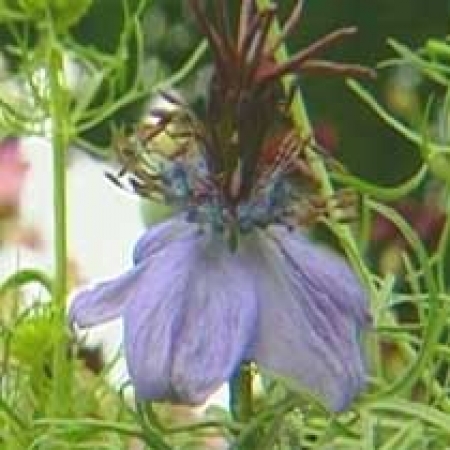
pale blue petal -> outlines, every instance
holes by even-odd
[[[227,247],[223,246],[203,254],[196,266],[194,275],[190,280],[188,287],[188,299],[184,312],[182,324],[176,337],[176,344],[172,373],[172,381],[179,397],[184,403],[202,404],[220,385],[229,380],[240,364],[255,334],[257,313],[254,285],[251,276],[237,254],[231,254]]]
[[[282,231],[275,227],[270,232],[273,237],[259,236],[259,252],[253,254],[255,275],[257,280],[259,310],[258,335],[248,356],[264,369],[285,378],[289,383],[317,395],[332,410],[343,410],[364,386],[366,374],[359,341],[360,330],[367,324],[368,316],[366,295],[344,261],[330,252],[311,243],[299,234]]]
[[[164,248],[172,241],[187,239],[197,233],[195,226],[190,225],[179,218],[175,218],[149,228],[136,245],[134,255],[135,267],[121,275],[108,281],[97,284],[91,288],[82,291],[74,297],[69,310],[69,320],[81,327],[87,327],[105,322],[121,316],[127,303],[135,296],[135,292],[141,282],[145,283],[145,272],[148,262],[148,257]]]
[[[155,400],[176,400],[177,395],[173,388],[171,381],[171,371],[173,355],[177,350],[174,345],[174,341],[179,332],[187,297],[186,290],[191,273],[198,258],[198,245],[199,235],[193,235],[189,241],[173,241],[150,258],[147,264],[145,278],[136,288],[134,297],[124,312],[124,337],[125,355],[130,376],[136,392],[137,397]]]
[[[153,254],[159,251],[167,245],[171,241],[175,239],[180,240],[186,238],[190,238],[194,232],[198,229],[198,225],[186,222],[181,215],[149,227],[138,241],[135,246],[133,254],[133,261],[135,265],[143,261]]]
[[[144,267],[140,265],[112,280],[96,284],[94,287],[82,291],[74,297],[70,305],[69,314],[69,321],[83,328],[99,324],[116,318],[121,316],[128,301],[133,297],[136,286],[143,275]]]
[[[298,232],[291,232],[285,227],[275,226],[270,230],[279,240],[286,252],[302,274],[316,290],[330,292],[336,290],[336,294],[332,298],[338,308],[353,318],[362,326],[366,325],[369,318],[367,297],[357,277],[342,257],[319,244],[313,243],[306,237]],[[319,271],[321,276],[315,276]]]
[[[240,363],[255,330],[256,314],[256,303],[253,288],[241,263],[224,248],[211,249],[208,236],[198,236],[190,240],[174,241],[166,249],[152,256],[145,282],[125,313],[125,347],[129,370],[138,397],[156,400],[170,400],[183,403],[200,404],[225,381],[229,379]]]

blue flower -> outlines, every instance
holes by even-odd
[[[310,242],[300,233],[275,225],[243,237],[237,250],[231,253],[226,243],[210,232],[203,231],[182,217],[177,217],[149,229],[137,244],[134,254],[134,267],[118,278],[101,284],[76,296],[70,310],[71,320],[83,328],[118,317],[123,317],[125,353],[131,379],[138,397],[194,404],[201,403],[224,382],[228,381],[243,361],[254,361],[263,371],[276,374],[318,396],[333,410],[342,410],[364,386],[365,370],[359,343],[360,332],[368,323],[366,296],[356,278],[343,260],[333,253]]]
[[[343,410],[363,388],[366,376],[359,335],[369,324],[367,297],[358,280],[343,259],[330,251],[309,241],[302,230],[303,226],[318,220],[340,204],[320,197],[303,151],[310,141],[309,136],[300,136],[281,107],[280,77],[303,68],[364,72],[359,66],[331,65],[312,58],[329,43],[353,31],[345,29],[330,35],[297,55],[290,61],[278,66],[274,56],[277,46],[267,40],[275,9],[258,13],[251,0],[243,2],[237,40],[220,32],[234,28],[228,24],[214,25],[208,21],[197,0],[189,0],[200,27],[210,42],[215,64],[206,112],[202,121],[179,99],[170,94],[163,94],[175,106],[169,111],[153,110],[153,120],[138,127],[130,137],[121,137],[116,148],[133,188],[141,195],[172,205],[176,212],[170,220],[149,228],[135,246],[133,267],[121,276],[78,294],[71,305],[70,320],[81,327],[87,327],[119,317],[123,318],[125,354],[132,383],[139,398],[195,404],[201,403],[223,383],[229,380],[243,362],[254,362],[263,373],[278,375],[294,387],[309,390],[333,410]],[[280,34],[287,36],[300,12],[298,5]],[[154,138],[161,133],[166,133],[165,148]],[[218,20],[226,20],[227,14],[222,14]]]

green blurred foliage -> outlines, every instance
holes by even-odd
[[[129,0],[125,2],[121,0],[94,0],[88,12],[73,30],[73,38],[82,45],[89,46],[107,54],[114,54],[120,43],[125,22],[125,13],[124,4],[132,14],[139,6],[141,0]],[[82,137],[100,147],[109,147],[111,143],[111,124],[118,126],[135,121],[141,114],[145,101],[140,101],[122,108],[107,122],[87,131]],[[121,88],[117,92],[117,98],[124,95],[131,87],[135,78],[138,65],[136,56],[137,44],[135,36],[130,36],[127,41],[127,71],[124,75]],[[93,106],[102,104],[108,96],[108,92],[100,88],[99,92],[93,102]],[[145,0],[145,10],[150,6],[150,0]],[[105,156],[109,153],[105,150]]]
[[[74,2],[70,0],[16,0],[5,0],[0,3],[0,7],[7,8],[12,10],[16,9],[20,13],[22,13],[37,23],[43,19],[49,14],[55,18],[55,22],[59,29],[65,29],[77,23],[81,17],[85,14],[93,0],[78,0]]]
[[[335,28],[347,25],[356,25],[360,31],[357,36],[349,39],[328,53],[329,59],[356,62],[374,67],[378,62],[394,57],[394,52],[387,46],[387,40],[390,36],[413,48],[420,46],[430,36],[444,36],[448,31],[448,18],[450,7],[448,0],[436,0],[429,2],[410,0],[399,0],[395,2],[387,0],[376,0],[369,2],[363,2],[356,0],[342,0],[338,2],[323,0],[307,1],[304,15],[305,19],[298,31],[298,42],[303,45]],[[329,122],[336,128],[339,144],[339,152],[350,171],[368,179],[388,184],[401,181],[416,170],[419,162],[418,152],[400,136],[378,120],[374,120],[373,112],[367,109],[354,94],[344,87],[342,80],[328,77],[307,77],[304,81],[304,90],[310,115],[314,123]],[[364,80],[364,84],[369,86],[383,104],[389,101],[389,84],[393,70],[380,70],[376,81]],[[422,107],[427,102],[425,96]]]

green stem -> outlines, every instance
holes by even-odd
[[[51,52],[50,69],[51,108],[52,130],[53,162],[53,180],[54,184],[53,197],[54,201],[55,251],[55,274],[54,293],[55,299],[60,305],[64,305],[67,288],[67,272],[66,268],[67,252],[66,244],[67,240],[66,213],[66,182],[65,178],[66,162],[66,152],[68,144],[65,133],[64,108],[61,96],[61,91],[63,88],[61,84],[62,70],[62,55],[56,50]]]
[[[111,431],[121,435],[135,437],[145,440],[145,435],[140,427],[125,423],[120,423],[89,418],[77,419],[57,419],[47,418],[45,419],[37,419],[33,421],[33,426],[38,427],[57,427],[63,430],[67,429],[67,433],[72,432],[78,428],[97,431],[100,432]]]
[[[68,146],[68,125],[66,121],[67,116],[64,94],[65,96],[62,52],[53,45],[49,53],[48,71],[50,94],[49,105],[50,109],[53,156],[53,189],[54,211],[54,252],[55,274],[53,289],[53,299],[55,307],[55,331],[53,369],[54,392],[50,407],[54,415],[59,415],[65,409],[62,399],[69,399],[69,380],[67,366],[67,336],[65,330],[65,305],[67,290],[67,235],[66,212],[66,154]],[[51,36],[52,42],[55,37]]]
[[[24,285],[31,283],[38,283],[47,290],[48,293],[51,294],[53,290],[52,281],[47,275],[47,274],[39,270],[30,268],[28,269],[23,269],[15,273],[5,280],[1,286],[0,284],[0,297],[4,294],[9,290],[16,289]]]
[[[13,408],[8,405],[5,400],[3,400],[0,396],[0,410],[2,410],[5,414],[23,430],[27,430],[28,426],[16,412]]]
[[[247,364],[242,364],[237,373],[230,381],[229,390],[230,388],[230,410],[233,417],[237,422],[247,422],[252,417],[253,409],[252,374],[251,366]]]
[[[239,423],[246,424],[251,422],[253,415],[253,378],[251,365],[244,363],[240,367],[237,373],[229,382],[230,407],[230,411],[234,420]],[[245,429],[240,432],[238,439],[233,447],[233,450],[253,450],[255,448],[256,441],[255,443],[256,435],[250,433],[246,439],[241,440],[243,433],[246,437]]]

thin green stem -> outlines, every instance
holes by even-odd
[[[33,426],[38,427],[58,427],[69,430],[67,431],[72,433],[74,429],[80,428],[96,430],[100,432],[111,431],[123,435],[136,437],[145,440],[145,435],[140,427],[125,423],[121,423],[90,418],[76,419],[64,419],[46,418],[44,419],[37,419],[33,422]]]
[[[53,290],[52,281],[47,275],[47,274],[39,270],[30,268],[28,269],[24,269],[14,273],[10,277],[6,279],[0,287],[0,297],[6,293],[9,290],[15,289],[27,284],[32,283],[38,283],[47,290],[47,292],[51,294]]]
[[[178,84],[192,72],[194,68],[205,53],[208,47],[207,41],[203,40],[188,59],[183,65],[180,69],[171,76],[162,82],[157,84],[153,89],[154,92],[164,91],[164,90],[172,87]]]
[[[17,413],[18,412],[14,411],[0,396],[0,411],[3,411],[6,415],[10,417],[10,419],[18,425],[22,430],[26,430],[27,429],[27,425]]]
[[[247,424],[252,420],[253,414],[253,378],[251,366],[245,363],[240,366],[238,371],[229,383],[229,397],[230,411],[233,418],[237,423]],[[256,435],[250,435],[247,439],[240,443],[237,441],[234,448],[241,450],[250,450],[254,448],[256,443],[255,441]]]
[[[253,449],[257,448],[254,441],[258,439],[260,435],[260,431],[263,426],[276,417],[283,416],[295,408],[298,403],[298,399],[294,397],[295,398],[285,399],[276,404],[270,406],[263,409],[251,418],[251,419],[241,431],[239,435],[230,450]]]
[[[448,146],[442,145],[428,140],[426,134],[427,130],[424,126],[424,133],[421,134],[410,129],[394,117],[389,114],[376,100],[370,93],[354,80],[351,80],[347,83],[351,90],[355,92],[363,102],[369,106],[384,122],[403,136],[409,141],[417,146],[419,150],[421,158],[427,163],[429,171],[438,178],[450,185],[450,163],[448,159],[448,155],[449,151]]]
[[[417,188],[423,181],[428,172],[428,168],[424,163],[417,172],[411,177],[405,181],[392,187],[379,186],[371,183],[349,174],[343,173],[331,173],[330,177],[335,180],[348,186],[356,189],[359,193],[368,195],[373,198],[379,199],[385,201],[393,201],[404,197]]]
[[[52,45],[48,54],[49,104],[49,110],[51,121],[51,137],[53,152],[53,189],[54,211],[54,259],[55,269],[53,291],[53,299],[55,307],[55,342],[52,374],[54,383],[54,392],[50,404],[50,408],[54,415],[58,415],[65,410],[65,405],[61,404],[62,399],[68,398],[70,384],[67,367],[67,336],[65,330],[65,306],[67,291],[67,235],[66,212],[66,155],[69,143],[68,132],[68,127],[65,97],[65,88],[63,68],[63,56],[61,51],[57,46]],[[49,43],[54,44],[55,38],[52,33]]]
[[[237,422],[246,422],[251,418],[253,413],[252,370],[250,365],[246,364],[242,364],[237,374],[230,380],[230,410],[233,417]]]
[[[52,139],[53,155],[53,180],[54,184],[53,195],[54,204],[55,248],[55,271],[54,294],[55,299],[60,305],[64,303],[67,290],[67,272],[66,268],[67,254],[66,196],[66,153],[68,145],[68,140],[65,133],[66,129],[63,100],[61,95],[63,90],[62,81],[63,74],[62,61],[62,55],[55,49],[51,52],[50,59],[49,76],[50,80],[51,104]]]

